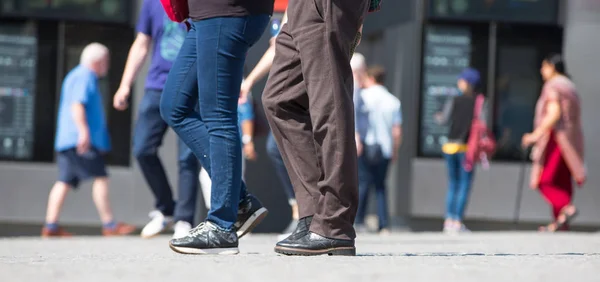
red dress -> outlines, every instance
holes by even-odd
[[[544,162],[539,184],[539,191],[547,202],[551,205],[554,218],[556,220],[562,209],[567,205],[571,204],[573,192],[573,179],[569,168],[563,157],[560,148],[555,140],[555,132],[552,131],[546,147]]]
[[[545,134],[536,142],[531,155],[533,162],[530,186],[538,188],[545,200],[551,205],[555,220],[564,207],[572,203],[574,179],[580,187],[585,183],[587,177],[584,162],[584,139],[581,121],[581,103],[574,84],[571,80],[564,76],[558,76],[546,82],[536,106],[535,128],[539,127],[545,119],[547,114],[547,105],[551,102],[556,102],[560,105],[561,113],[560,119],[553,127],[552,131]]]

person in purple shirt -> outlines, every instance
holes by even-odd
[[[156,210],[150,213],[151,220],[143,229],[141,234],[143,238],[153,237],[173,225],[175,239],[187,235],[192,226],[196,209],[196,204],[198,185],[199,162],[190,149],[180,139],[178,160],[179,170],[179,176],[178,199],[176,203],[173,199],[172,190],[160,159],[157,153],[168,127],[161,117],[159,108],[161,96],[168,74],[187,34],[186,26],[169,20],[159,0],[144,0],[137,26],[137,36],[131,48],[123,75],[120,87],[114,97],[114,107],[119,110],[125,110],[128,106],[128,102],[131,92],[131,86],[138,72],[147,56],[151,55],[151,64],[146,78],[145,92],[138,109],[138,118],[134,129],[133,146],[133,152],[139,164],[141,170],[156,200],[155,205]]]

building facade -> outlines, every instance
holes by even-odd
[[[389,70],[387,86],[402,100],[404,119],[404,141],[400,161],[393,169],[388,189],[392,199],[392,214],[410,224],[417,219],[436,219],[436,225],[429,225],[426,229],[440,229],[445,208],[446,180],[445,162],[439,155],[447,128],[437,125],[433,120],[434,113],[440,110],[449,96],[458,94],[455,85],[458,73],[466,66],[478,68],[482,74],[483,86],[478,90],[487,94],[492,107],[488,118],[499,143],[499,149],[493,160],[491,170],[477,169],[466,218],[489,223],[512,223],[515,219],[522,224],[533,223],[538,224],[550,221],[550,209],[538,194],[528,188],[529,166],[519,144],[522,134],[532,129],[534,107],[542,86],[539,70],[544,57],[552,52],[562,52],[566,57],[568,70],[576,84],[583,102],[583,118],[587,149],[586,162],[589,173],[589,182],[582,190],[575,191],[575,203],[582,211],[575,224],[593,228],[600,225],[598,202],[600,192],[595,188],[600,182],[594,172],[600,169],[600,154],[593,149],[598,136],[594,106],[599,100],[596,90],[598,86],[593,69],[600,61],[597,51],[600,42],[592,31],[600,25],[600,2],[584,0],[492,1],[433,0],[429,1],[396,1],[401,3],[388,3],[397,13],[368,18],[368,36],[360,48],[371,63],[383,65]]]

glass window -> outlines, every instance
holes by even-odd
[[[33,159],[34,137],[34,119],[36,96],[37,57],[38,53],[37,48],[38,42],[35,24],[20,22],[4,22],[0,27],[0,158],[14,160],[29,160]]]
[[[441,147],[446,141],[446,136],[449,129],[449,125],[441,125],[436,122],[435,115],[446,110],[453,97],[461,95],[456,85],[459,74],[467,67],[474,67],[481,72],[482,78],[481,91],[486,85],[486,77],[488,46],[488,30],[487,25],[463,25],[459,26],[443,25],[428,25],[425,30],[424,41],[421,95],[420,124],[419,137],[419,155],[426,157],[436,157],[441,155]]]
[[[78,64],[81,51],[88,43],[97,42],[105,44],[111,51],[111,70],[108,75],[100,81],[113,148],[107,159],[108,164],[128,166],[130,162],[131,118],[131,111],[117,111],[112,108],[112,96],[118,87],[134,33],[130,27],[117,25],[70,23],[65,24],[64,41],[59,39],[59,23],[55,21],[41,21],[31,22],[11,20],[3,20],[0,26],[0,160],[46,162],[52,162],[54,158],[54,141],[58,106],[62,81],[68,71]]]
[[[532,130],[535,105],[543,84],[539,71],[542,60],[548,54],[552,52],[561,52],[562,32],[558,27],[508,25],[499,25],[498,30],[498,38],[494,119],[494,133],[498,142],[498,149],[494,158],[501,160],[519,160],[524,157],[520,146],[522,135]]]

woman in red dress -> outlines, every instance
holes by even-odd
[[[546,201],[551,205],[554,218],[552,223],[544,227],[540,227],[540,231],[553,232],[559,230],[568,230],[568,224],[577,214],[577,209],[572,202],[573,190],[573,179],[580,187],[584,184],[586,177],[583,159],[583,135],[581,123],[581,115],[580,100],[574,84],[566,74],[564,61],[561,55],[553,54],[545,59],[542,64],[541,71],[545,84],[536,106],[536,111],[534,131],[523,136],[522,144],[526,147],[534,145],[532,155],[533,164],[530,185],[532,189],[538,189]]]

